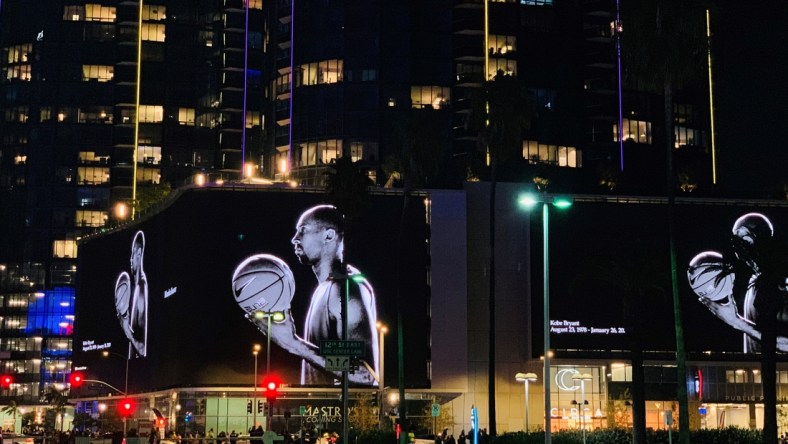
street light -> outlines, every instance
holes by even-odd
[[[271,312],[259,311],[254,311],[254,318],[257,320],[267,319],[267,338],[266,361],[266,375],[270,374],[270,361],[271,339],[271,324],[272,320],[278,323],[284,321],[285,317],[284,312],[280,311]]]
[[[525,431],[528,432],[529,430],[529,382],[537,380],[537,374],[531,372],[527,373],[517,373],[515,376],[515,381],[524,383],[524,393],[525,399],[524,403],[525,407]]]
[[[123,395],[128,397],[128,386],[129,364],[131,349],[125,356],[118,353],[107,350],[102,350],[102,357],[108,357],[111,355],[117,356],[125,359],[125,378]],[[127,427],[127,419],[124,415],[123,422],[123,434],[124,438],[126,437]],[[131,343],[129,343],[129,348],[131,348]],[[114,389],[115,388],[107,384],[107,385]],[[96,382],[102,382],[101,380]]]
[[[379,423],[383,424],[383,400],[385,387],[384,378],[384,343],[385,345],[384,338],[388,330],[387,326],[378,320],[376,327],[379,332],[378,338],[379,342],[378,350],[379,356],[379,370],[378,374],[379,394],[379,400],[378,404],[379,408]]]
[[[571,200],[561,197],[548,195],[544,192],[542,195],[526,194],[519,197],[519,204],[526,209],[533,208],[537,203],[542,203],[543,223],[543,304],[544,369],[544,385],[545,425],[545,444],[551,444],[551,419],[550,364],[550,343],[549,288],[549,203],[560,209],[569,208],[572,204]]]
[[[252,427],[255,428],[256,426],[256,418],[257,406],[256,408],[257,400],[257,389],[258,367],[258,356],[261,346],[258,344],[254,344],[252,353],[254,357],[254,388],[252,409],[253,417],[253,422]],[[270,329],[269,331],[269,337],[270,335]]]
[[[572,381],[580,381],[581,387],[581,400],[579,409],[581,417],[581,424],[583,440],[583,444],[587,443],[586,442],[585,417],[585,407],[586,403],[584,385],[585,381],[593,379],[591,375],[586,373],[580,373],[572,375]]]

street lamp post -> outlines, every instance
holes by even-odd
[[[263,311],[255,311],[253,315],[257,321],[265,319],[267,323],[266,342],[267,340],[266,351],[266,376],[270,375],[270,362],[271,340],[271,326],[272,320],[278,323],[284,321],[285,317],[284,312],[280,311],[267,312]],[[266,431],[270,430],[271,415],[273,411],[271,406],[269,405],[268,412],[266,416]],[[257,372],[255,369],[255,379],[257,376]],[[256,413],[256,404],[253,409]],[[256,379],[255,381],[255,388],[256,386]]]
[[[550,331],[549,300],[549,203],[560,209],[567,208],[572,205],[571,200],[555,196],[550,196],[544,193],[540,197],[532,194],[526,194],[520,197],[519,201],[520,205],[526,208],[531,208],[538,203],[542,203],[543,223],[543,324],[544,360],[544,373],[543,377],[544,385],[545,423],[545,444],[551,444],[551,419],[550,364]]]
[[[580,413],[583,442],[583,444],[587,443],[586,442],[585,415],[585,394],[584,385],[585,381],[593,379],[591,375],[586,373],[581,373],[579,374],[575,374],[571,377],[575,381],[580,381],[581,387],[581,399],[579,411]]]
[[[379,320],[376,324],[377,329],[379,332],[378,338],[379,344],[378,348],[379,358],[379,365],[378,380],[379,388],[378,392],[379,424],[382,425],[384,416],[383,405],[385,387],[384,372],[384,365],[385,361],[384,348],[385,343],[384,338],[388,330],[387,326],[382,323]]]
[[[131,352],[131,343],[129,343],[129,348],[128,352],[125,356],[118,353],[107,350],[102,351],[102,356],[107,357],[111,355],[117,356],[125,359],[125,367],[124,388],[123,395],[128,397],[128,388],[129,366],[129,359]],[[126,437],[127,427],[127,419],[124,415],[123,422],[123,434],[124,438]]]
[[[255,428],[256,426],[257,399],[257,394],[258,364],[258,357],[259,351],[261,347],[259,344],[253,344],[254,368],[254,387],[252,408],[253,418],[253,422],[252,427]]]
[[[529,430],[529,382],[537,380],[537,374],[530,372],[528,373],[517,373],[515,376],[516,381],[524,383],[524,395],[525,417],[525,431],[528,432]]]

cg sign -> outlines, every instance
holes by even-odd
[[[564,391],[576,391],[581,388],[581,381],[573,379],[573,376],[581,374],[581,372],[574,368],[569,369],[565,368],[557,371],[555,378],[555,383],[559,390]]]

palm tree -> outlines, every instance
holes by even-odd
[[[57,415],[61,415],[62,419],[66,410],[66,406],[70,405],[67,394],[50,385],[44,395],[44,401],[49,404]],[[61,432],[64,425],[61,418]]]
[[[530,121],[534,114],[533,102],[529,92],[522,82],[512,75],[499,71],[492,80],[486,82],[473,101],[470,123],[478,132],[477,145],[489,164],[490,195],[489,204],[489,304],[488,308],[489,324],[488,347],[488,401],[490,432],[494,437],[497,433],[496,427],[495,384],[496,375],[495,358],[495,332],[496,328],[495,317],[495,214],[496,188],[500,169],[522,160],[523,131],[530,126]]]
[[[679,443],[689,444],[689,418],[686,379],[686,354],[679,296],[675,239],[675,219],[674,214],[676,181],[673,163],[674,135],[673,96],[675,91],[703,74],[703,56],[706,46],[704,23],[707,6],[705,0],[690,0],[679,2],[669,2],[661,0],[642,0],[635,2],[626,2],[622,10],[624,29],[622,39],[624,60],[628,76],[627,81],[640,89],[662,94],[664,101],[664,145],[666,153],[670,265],[671,287],[674,311],[674,326],[676,335],[677,393],[679,404]]]
[[[16,416],[19,411],[19,408],[15,400],[10,400],[8,404],[2,408],[1,412],[12,415],[13,421],[13,431],[17,430],[16,429]]]

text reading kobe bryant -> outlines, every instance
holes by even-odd
[[[560,320],[550,320],[550,332],[556,334],[598,334],[603,335],[626,334],[625,327],[599,327],[582,325],[580,321]]]

